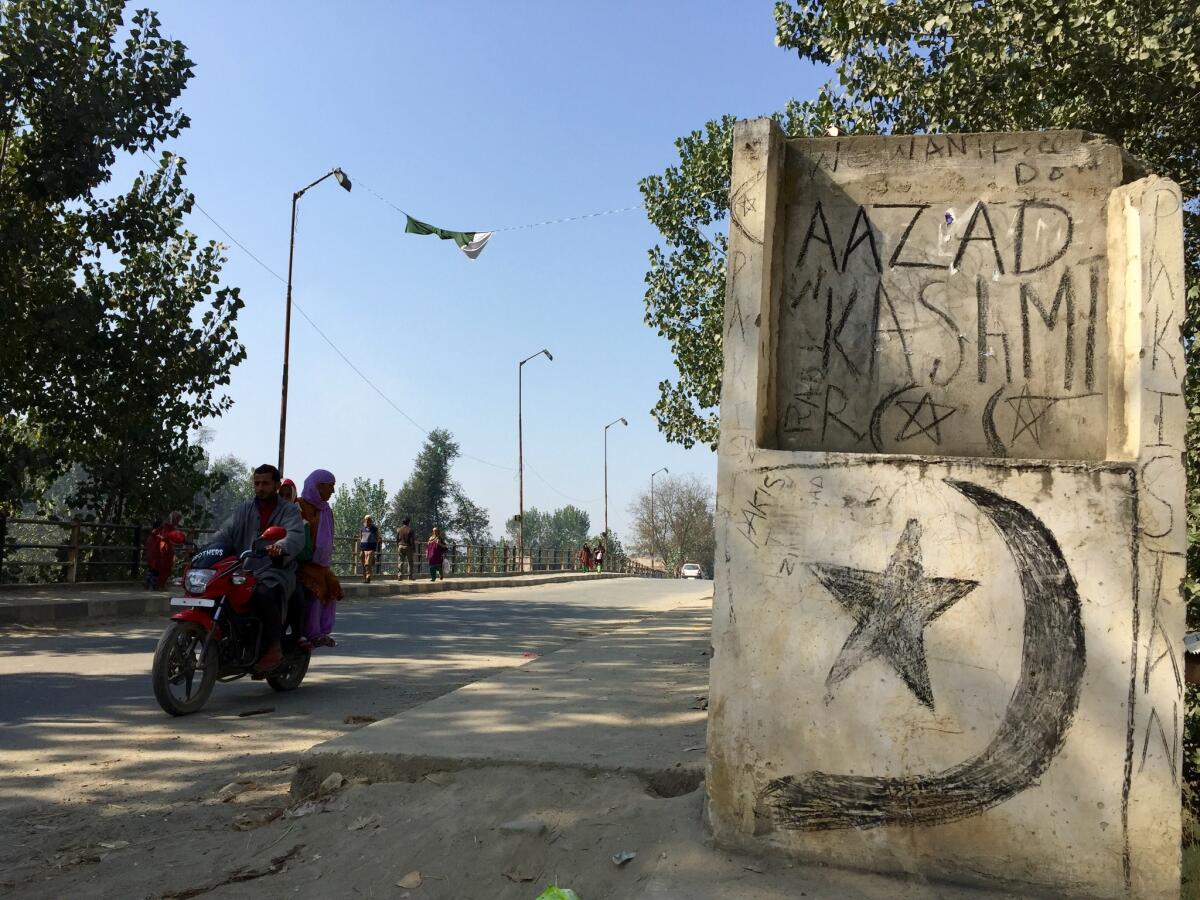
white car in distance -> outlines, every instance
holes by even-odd
[[[698,564],[692,563],[685,563],[680,570],[680,577],[687,579],[689,578],[700,579],[704,577],[703,570]]]

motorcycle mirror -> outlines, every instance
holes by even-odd
[[[260,536],[260,539],[273,542],[283,539],[287,536],[287,529],[277,525],[271,526],[264,530]]]
[[[186,542],[186,535],[182,532],[177,530],[175,531],[171,531],[166,534],[167,539],[172,543],[177,544],[182,544]]]

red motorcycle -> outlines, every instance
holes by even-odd
[[[264,679],[276,691],[292,691],[300,685],[308,669],[311,654],[298,647],[294,635],[284,635],[282,663],[269,673],[255,673],[253,668],[264,652],[261,621],[250,605],[258,574],[272,564],[265,547],[285,537],[288,532],[278,525],[265,529],[252,549],[237,556],[218,546],[199,551],[185,567],[182,578],[185,596],[171,598],[171,606],[177,609],[156,648],[152,670],[153,691],[159,704],[168,714],[179,716],[197,712],[207,701],[216,682],[234,681],[247,675]],[[183,533],[168,535],[174,544],[185,541]]]

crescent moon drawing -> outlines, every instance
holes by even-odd
[[[890,392],[881,399],[874,408],[870,419],[869,432],[872,445],[877,452],[885,452],[881,431],[883,416],[897,399],[907,391],[917,388],[919,384],[911,382]]]
[[[1021,674],[996,735],[980,754],[940,772],[904,777],[878,777],[829,774],[817,771],[774,779],[760,797],[773,808],[777,824],[796,830],[811,831],[903,825],[940,824],[976,815],[1006,800],[1034,784],[1061,750],[1078,704],[1085,667],[1085,648],[1078,588],[1054,535],[1027,507],[976,484],[948,479],[944,482],[961,493],[989,519],[1005,543],[1017,569],[1025,606]]]
[[[1007,449],[1001,440],[996,429],[994,414],[996,406],[1004,393],[1005,387],[1001,386],[997,391],[992,394],[986,404],[982,418],[982,424],[985,436],[993,456],[998,457],[1007,457]]]

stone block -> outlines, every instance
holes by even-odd
[[[1002,886],[1025,896],[1144,897],[1178,896],[1182,706],[1183,557],[1182,238],[1178,188],[1148,176],[1113,143],[1079,132],[785,140],[772,122],[741,122],[735,133],[718,482],[718,538],[706,811],[718,842],[848,867]]]

